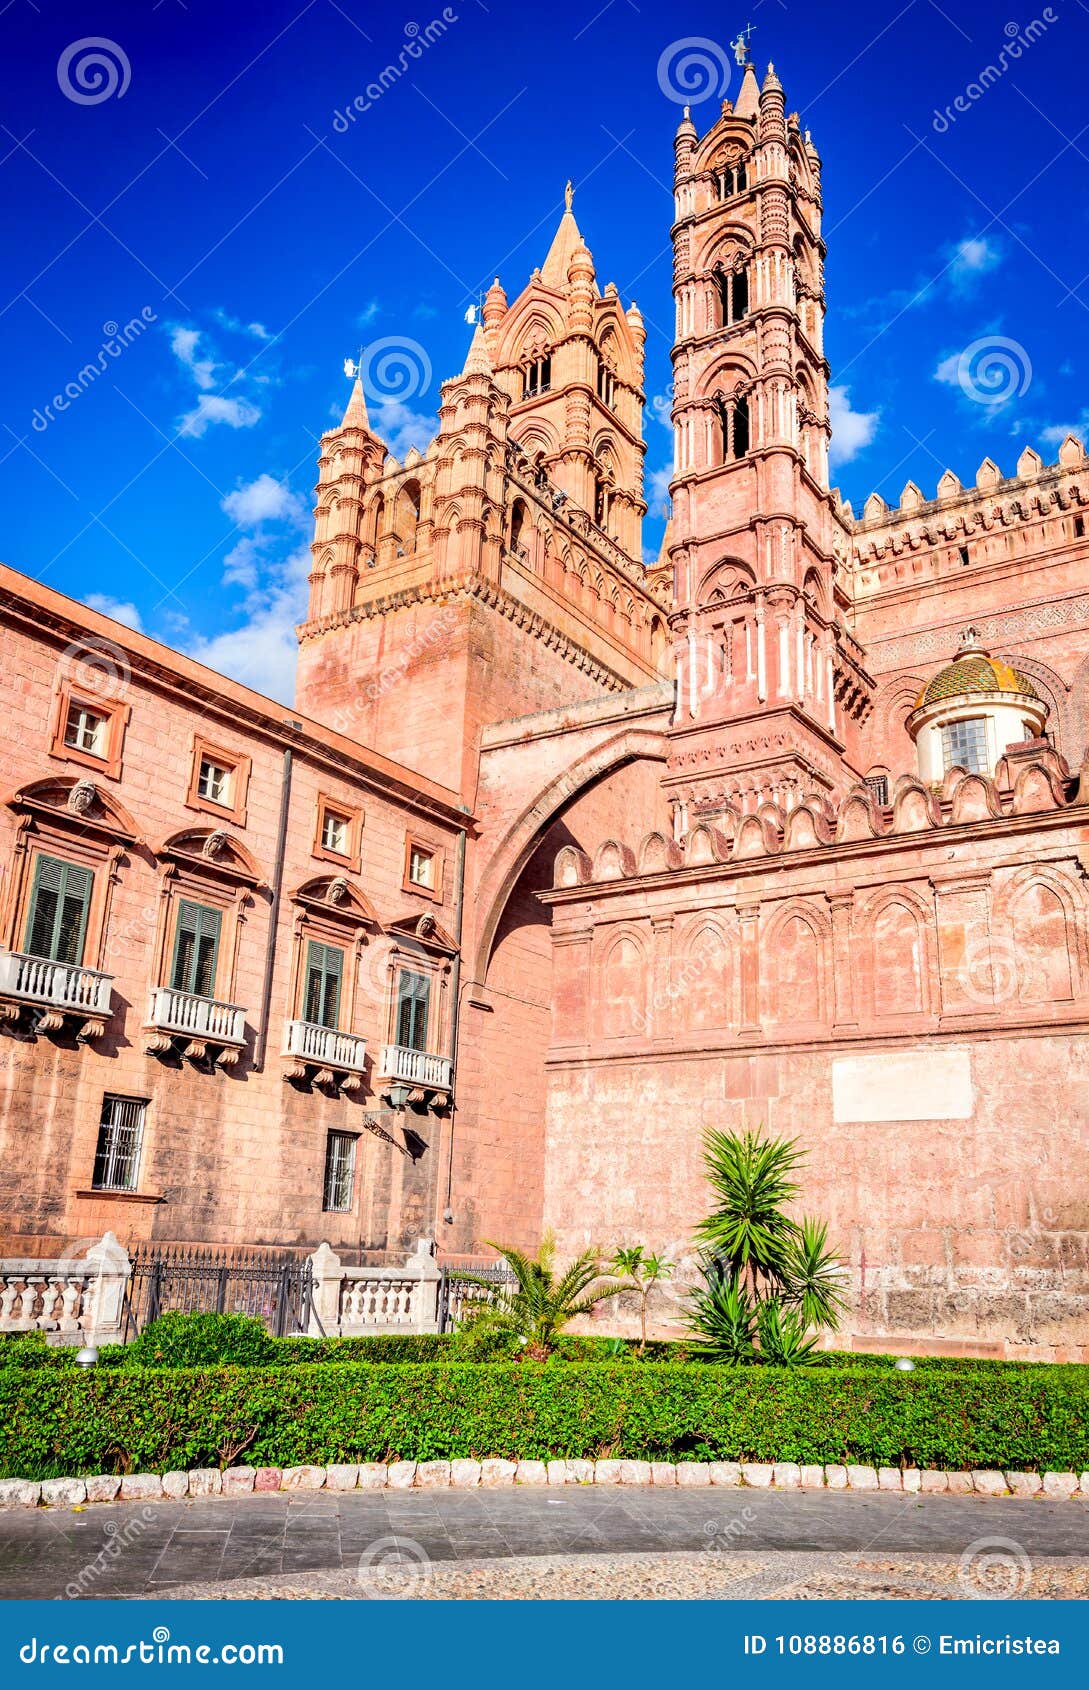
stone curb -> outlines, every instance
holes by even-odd
[[[785,1463],[681,1462],[626,1460],[554,1460],[456,1459],[448,1461],[307,1465],[285,1468],[245,1466],[154,1474],[104,1475],[31,1481],[0,1478],[0,1509],[81,1507],[88,1503],[226,1496],[275,1491],[476,1488],[582,1485],[814,1489],[968,1494],[1089,1500],[1089,1472],[1043,1473],[985,1470],[969,1472]]]

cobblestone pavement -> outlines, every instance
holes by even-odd
[[[967,1496],[645,1489],[567,1487],[560,1496],[541,1488],[482,1491],[315,1492],[0,1513],[0,1592],[7,1597],[270,1596],[304,1598],[590,1596],[1001,1596],[1089,1596],[1089,1503]]]

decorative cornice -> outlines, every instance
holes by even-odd
[[[301,625],[297,631],[301,643],[356,622],[368,621],[404,607],[425,603],[446,603],[452,598],[474,598],[492,608],[611,691],[630,691],[632,684],[630,678],[595,658],[541,614],[530,609],[502,587],[471,574],[414,584],[335,614]]]

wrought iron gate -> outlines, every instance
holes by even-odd
[[[512,1285],[517,1281],[510,1269],[501,1264],[489,1263],[456,1267],[443,1267],[439,1290],[438,1328],[441,1333],[450,1330],[459,1320],[466,1305],[474,1301],[488,1300],[489,1293],[476,1285],[466,1284],[465,1275],[471,1275],[495,1285]]]
[[[127,1326],[138,1331],[165,1311],[243,1313],[260,1319],[275,1337],[309,1330],[313,1291],[312,1267],[308,1260],[259,1251],[236,1257],[200,1249],[156,1250],[138,1251],[133,1259],[126,1306]]]

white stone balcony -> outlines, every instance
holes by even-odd
[[[216,1060],[222,1065],[233,1065],[245,1041],[245,1008],[167,987],[155,987],[151,992],[148,1013],[148,1025],[157,1035],[148,1042],[148,1050],[159,1055],[169,1049],[176,1038],[188,1040],[184,1053],[191,1060],[204,1059],[209,1044],[220,1048]]]
[[[449,1092],[452,1078],[452,1061],[447,1056],[386,1043],[382,1048],[378,1077],[388,1082],[405,1085],[411,1088]]]
[[[8,1019],[16,1018],[20,1006],[40,1009],[42,1013],[37,1024],[41,1031],[59,1030],[66,1016],[82,1019],[81,1038],[94,1037],[101,1033],[110,1013],[113,977],[99,970],[14,952],[1,952],[0,957],[0,997],[10,1001],[2,1012]]]
[[[287,1079],[303,1079],[310,1069],[316,1070],[313,1083],[320,1085],[333,1085],[338,1079],[343,1090],[357,1090],[365,1067],[366,1041],[363,1037],[299,1019],[294,1019],[286,1023],[283,1055],[290,1065],[286,1074]]]

